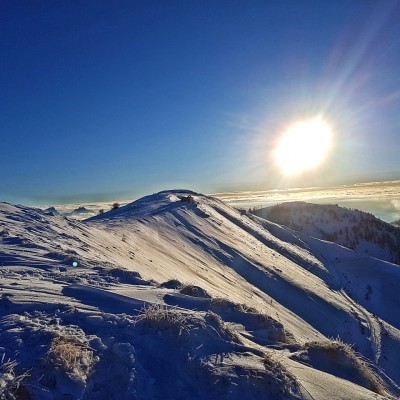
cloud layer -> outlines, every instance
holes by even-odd
[[[400,181],[394,181],[372,182],[323,188],[319,187],[282,189],[276,190],[239,192],[217,193],[213,195],[235,207],[246,208],[257,206],[268,206],[289,201],[304,201],[309,202],[338,204],[345,207],[356,208],[369,212],[386,221],[390,222],[400,218]]]

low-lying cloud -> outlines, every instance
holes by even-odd
[[[372,213],[383,220],[391,222],[400,218],[400,181],[385,181],[383,182],[372,182],[323,188],[319,187],[283,189],[278,189],[263,191],[229,192],[223,193],[216,193],[215,196],[235,207],[242,208],[258,207],[269,206],[284,202],[293,201],[302,201],[327,204],[336,204],[350,208],[355,208]]]

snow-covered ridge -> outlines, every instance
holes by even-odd
[[[286,226],[297,231],[306,233],[315,237],[333,242],[352,249],[396,264],[400,264],[400,228],[396,227],[377,218],[372,214],[357,210],[349,209],[335,205],[322,205],[296,201],[283,203],[275,206],[252,210],[255,215]]]
[[[248,214],[243,214],[216,199],[188,191],[178,190],[157,193],[85,221],[80,222],[28,207],[0,203],[0,347],[0,356],[16,361],[15,378],[28,371],[30,376],[23,379],[19,389],[12,385],[12,374],[0,373],[0,391],[3,383],[12,391],[24,390],[33,398],[111,399],[130,398],[216,398],[323,399],[328,398],[369,399],[396,393],[400,378],[398,366],[400,331],[399,301],[397,292],[400,276],[399,267],[283,227]],[[371,368],[346,346],[329,339],[338,337],[373,363]],[[72,364],[65,361],[65,349],[77,355]]]

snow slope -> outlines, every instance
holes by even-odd
[[[4,353],[0,376],[0,393],[35,399],[211,399],[265,398],[270,399],[361,399],[384,398],[399,394],[400,318],[395,311],[400,307],[396,291],[400,278],[399,266],[363,255],[250,215],[244,215],[219,200],[192,192],[179,190],[161,192],[81,222],[32,208],[0,203],[0,358]],[[189,195],[194,201],[184,201]]]
[[[284,225],[290,228],[324,240],[328,240],[357,251],[383,260],[400,264],[400,228],[385,222],[368,213],[335,205],[317,204],[296,201],[288,202],[269,207],[253,210],[254,214],[270,221]]]

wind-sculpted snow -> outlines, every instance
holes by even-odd
[[[0,398],[59,399],[260,399],[377,399],[399,394],[400,319],[396,311],[400,305],[396,291],[400,278],[399,267],[314,238],[240,212],[213,198],[187,191],[163,191],[81,222],[33,208],[0,203],[0,361]]]

